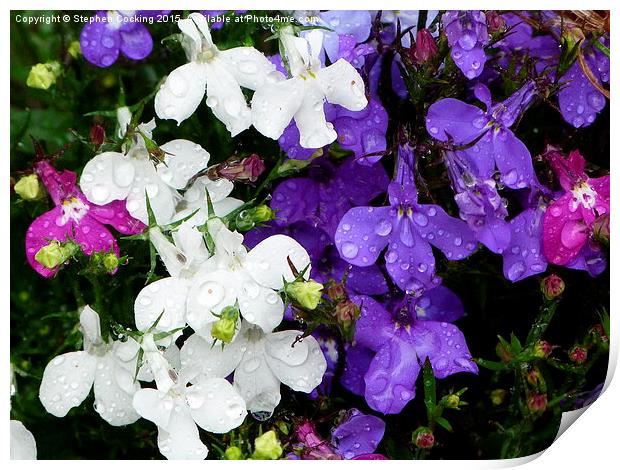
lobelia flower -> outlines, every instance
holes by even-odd
[[[37,460],[37,451],[35,439],[33,435],[24,425],[20,420],[10,420],[10,460]]]
[[[418,204],[417,199],[417,191],[413,177],[414,159],[413,148],[406,143],[399,148],[398,170],[396,178],[388,187],[390,206],[380,207],[354,207],[343,216],[336,231],[335,244],[342,258],[348,262],[357,266],[369,266],[375,263],[380,253],[387,246],[385,257],[387,271],[396,284],[405,291],[414,292],[440,284],[440,279],[435,276],[435,260],[431,248],[431,244],[442,250],[448,259],[462,259],[471,254],[476,246],[474,234],[463,221],[450,216],[438,205]]]
[[[442,21],[449,45],[451,49],[450,55],[463,74],[470,80],[479,76],[483,71],[486,60],[486,55],[483,47],[489,43],[489,38],[485,13],[479,10],[472,10],[460,11],[452,10],[444,13],[442,17]]]
[[[232,342],[222,347],[214,347],[198,335],[191,335],[181,349],[181,358],[182,364],[194,363],[202,365],[202,374],[208,377],[227,376],[234,372],[234,385],[244,399],[248,410],[255,413],[265,412],[271,414],[280,401],[280,382],[294,390],[309,393],[320,384],[326,369],[326,362],[318,342],[311,336],[300,338],[303,332],[294,330],[276,332],[266,331],[243,320],[239,333]]]
[[[352,299],[361,306],[361,314],[356,324],[355,338],[356,344],[375,352],[364,378],[364,395],[370,407],[385,414],[399,413],[407,403],[415,397],[415,382],[424,361],[428,357],[432,365],[435,376],[441,378],[460,372],[478,373],[478,368],[472,359],[463,336],[459,329],[448,322],[454,321],[463,314],[463,307],[455,294],[445,288],[436,288],[429,291],[417,300],[407,294],[404,300],[388,310],[369,296],[357,296]],[[434,305],[435,308],[424,309],[424,305]],[[418,314],[421,310],[423,317]]]
[[[144,228],[143,224],[129,215],[122,203],[115,201],[102,205],[89,203],[76,185],[76,173],[66,170],[59,172],[46,160],[40,160],[35,163],[35,172],[46,187],[55,205],[53,209],[41,215],[34,220],[27,231],[25,244],[27,261],[38,273],[45,277],[52,277],[60,267],[46,267],[36,259],[38,252],[52,242],[76,241],[87,256],[100,251],[108,252],[112,251],[118,256],[120,252],[115,239],[105,225],[110,225],[123,234],[133,234],[141,232]]]
[[[294,36],[292,27],[286,27],[282,29],[280,37],[285,50],[292,78],[274,83],[268,83],[257,89],[252,99],[252,121],[255,128],[264,135],[275,140],[280,138],[288,124],[294,119],[300,134],[300,146],[307,148],[320,148],[336,140],[337,134],[332,125],[325,120],[324,102],[340,105],[352,111],[360,111],[367,106],[363,80],[353,66],[342,58],[327,67],[322,67],[319,57],[323,36],[322,32],[315,30],[309,32],[305,39]]]
[[[158,429],[158,446],[162,454],[168,459],[205,459],[209,449],[200,441],[198,426],[206,431],[223,434],[241,425],[247,414],[244,400],[230,383],[222,378],[198,376],[199,370],[196,366],[181,368],[178,373],[168,364],[166,374],[169,378],[164,384],[157,380],[157,389],[147,388],[139,390],[133,397],[133,405],[140,416],[155,423]]]
[[[146,224],[148,220],[146,201],[147,194],[157,222],[163,225],[171,222],[175,213],[176,204],[181,198],[176,190],[184,188],[196,173],[207,167],[210,157],[209,153],[199,145],[185,139],[177,139],[160,146],[158,151],[164,152],[162,157],[152,157],[142,136],[138,135],[133,146],[126,154],[115,152],[105,152],[95,156],[85,166],[80,179],[80,185],[88,200],[96,204],[107,204],[113,201],[125,201],[125,207],[131,215]],[[139,130],[150,140],[155,125],[154,120],[150,123],[140,125]]]
[[[280,73],[276,72],[275,67],[262,53],[252,47],[238,47],[221,51],[213,43],[206,18],[201,13],[191,13],[187,19],[179,20],[178,25],[183,34],[183,45],[189,62],[171,72],[155,96],[155,111],[161,119],[173,119],[179,124],[193,114],[206,92],[206,103],[217,118],[225,124],[227,130],[234,136],[251,126],[252,117],[241,87],[253,90],[263,87],[268,83],[282,78]]]
[[[591,244],[593,223],[599,216],[610,212],[610,177],[589,178],[585,172],[585,160],[577,150],[571,152],[566,160],[556,149],[551,149],[545,154],[558,178],[564,194],[550,204],[544,216],[543,225],[543,248],[546,258],[555,265],[566,265],[576,260],[582,250],[598,251]],[[601,258],[600,252],[598,257],[591,256],[587,263],[592,264],[600,264]]]
[[[140,385],[133,380],[135,366],[123,361],[114,352],[122,343],[116,341],[104,342],[101,335],[99,315],[87,305],[80,312],[80,323],[84,340],[84,350],[62,354],[55,357],[45,368],[39,391],[39,399],[47,411],[56,417],[64,417],[70,409],[80,405],[88,395],[94,383],[95,409],[105,421],[114,426],[121,426],[135,422],[139,417],[132,405],[132,398],[135,392],[140,389]]]
[[[427,130],[432,137],[441,141],[451,141],[457,145],[467,145],[480,138],[472,147],[462,150],[476,166],[478,176],[484,179],[490,179],[497,167],[506,186],[517,189],[539,185],[533,167],[530,152],[521,140],[517,138],[510,128],[535,97],[535,86],[533,82],[528,82],[519,90],[502,102],[492,105],[490,90],[479,82],[474,88],[475,97],[485,104],[486,111],[453,98],[446,98],[433,103],[429,108],[426,120]]]
[[[153,18],[157,15],[167,14],[171,11],[150,11],[146,10],[130,11],[122,11],[98,11],[83,28],[80,35],[80,46],[82,53],[88,62],[102,68],[108,67],[115,63],[121,53],[128,58],[134,60],[140,60],[146,58],[152,51],[153,41],[150,33],[141,21],[136,21],[145,18]]]

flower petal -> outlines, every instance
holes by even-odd
[[[135,320],[136,326],[140,331],[147,331],[154,323],[161,314],[161,317],[154,331],[155,332],[169,331],[173,329],[180,328],[185,326],[186,302],[188,291],[187,283],[183,279],[171,278],[165,278],[156,281],[143,288],[136,298],[134,305]]]
[[[136,177],[126,201],[126,208],[132,216],[146,224],[148,223],[148,218],[146,206],[146,194],[148,194],[150,204],[158,224],[163,225],[170,222],[175,208],[175,201],[178,196],[178,194],[160,179],[150,161],[145,160],[134,160],[134,164],[136,169]]]
[[[260,88],[264,83],[284,78],[281,74],[276,72],[276,68],[274,64],[266,58],[264,54],[253,47],[237,47],[219,52],[219,58],[225,63],[227,68],[240,86],[253,90]]]
[[[239,307],[242,316],[245,320],[262,328],[265,333],[269,333],[282,322],[284,310],[284,304],[279,294],[271,289],[260,285],[248,277],[248,279],[242,283],[238,292]]]
[[[588,78],[584,74],[578,61],[574,63],[560,80],[566,84],[561,87],[558,93],[558,99],[562,115],[566,121],[577,128],[586,127],[593,123],[598,113],[602,111],[606,104],[606,100],[604,95],[594,87]]]
[[[543,220],[543,252],[548,261],[554,264],[561,265],[566,265],[575,259],[585,244],[587,238],[584,233],[585,226],[577,224],[581,218],[581,214],[579,210],[571,211],[570,206],[573,196],[571,193],[566,193],[547,207]]]
[[[530,276],[538,274],[545,271],[547,267],[547,261],[542,254],[542,248],[541,244],[542,238],[544,212],[540,209],[525,209],[523,212],[509,222],[511,233],[510,245],[503,251],[503,268],[504,276],[513,282],[518,281]]]
[[[36,442],[34,437],[30,431],[19,420],[10,420],[10,460],[36,460],[37,454]]]
[[[397,285],[404,291],[415,293],[425,288],[431,288],[435,286],[439,279],[434,276],[435,270],[435,261],[430,244],[419,235],[416,231],[411,231],[413,244],[409,246],[402,242],[401,237],[394,237],[394,240],[390,243],[385,256],[387,270],[390,276]]]
[[[297,77],[291,79],[270,84],[266,84],[255,91],[252,100],[252,123],[257,130],[265,136],[275,140],[279,139],[301,105],[303,95],[305,94],[305,84],[301,78]]]
[[[321,383],[327,364],[319,344],[314,337],[308,336],[296,341],[299,336],[304,334],[300,331],[291,330],[268,334],[265,339],[265,358],[270,368],[280,381],[294,390],[309,393]]]
[[[281,289],[283,286],[283,278],[288,282],[292,282],[295,278],[287,259],[287,257],[300,273],[305,269],[304,279],[309,279],[310,275],[310,268],[306,269],[310,264],[310,258],[306,250],[294,239],[285,235],[275,235],[265,239],[248,252],[245,262],[245,268],[254,280],[263,286],[273,289]]]
[[[74,226],[73,238],[81,247],[83,252],[89,256],[95,252],[112,252],[118,256],[120,255],[120,251],[114,237],[106,227],[93,218],[86,215],[78,222]]]
[[[201,276],[194,278],[187,294],[187,322],[198,334],[208,340],[212,340],[211,333],[211,324],[219,319],[214,314],[218,314],[226,307],[235,305],[237,298],[239,279],[235,274],[226,271],[218,270]]]
[[[337,135],[331,123],[327,123],[324,110],[324,104],[325,100],[323,91],[316,83],[313,82],[306,84],[305,93],[301,102],[299,109],[295,112],[294,119],[300,135],[299,143],[301,147],[315,149],[327,145],[336,140]]]
[[[142,232],[145,228],[144,224],[130,215],[125,206],[125,201],[121,200],[114,200],[102,206],[94,204],[89,205],[89,210],[88,215],[103,224],[112,226],[119,232],[123,234],[136,234]]]
[[[120,43],[120,51],[127,57],[134,60],[140,60],[146,58],[151,52],[153,48],[153,41],[150,33],[144,24],[138,23],[134,23],[127,27],[123,27],[119,30],[121,42]]]
[[[207,81],[207,68],[205,64],[200,64],[196,62],[189,62],[171,72],[156,94],[154,103],[156,115],[162,119],[173,119],[179,124],[191,116],[197,109],[205,93]]]
[[[245,402],[236,389],[226,380],[222,378],[212,378],[186,388],[186,399],[190,409],[190,413],[197,425],[209,432],[225,433],[240,426],[243,422],[247,414]]]
[[[296,222],[303,221],[310,221],[314,219],[319,203],[319,188],[317,183],[313,180],[309,178],[291,178],[279,184],[273,191],[272,196],[271,208],[277,213],[276,223],[279,225],[290,225]]]
[[[145,419],[154,422],[160,428],[167,429],[171,418],[172,410],[174,406],[172,397],[158,390],[149,388],[144,388],[135,393],[132,400],[133,406],[138,414]]]
[[[419,320],[426,320],[450,322],[457,320],[464,315],[464,308],[461,301],[457,295],[445,286],[441,285],[427,291],[417,299],[415,306],[416,315]]]
[[[354,296],[350,299],[360,306],[360,316],[355,325],[355,336],[356,344],[377,351],[383,347],[393,336],[395,326],[391,316],[384,307],[375,300],[367,296]]]
[[[252,412],[265,412],[272,413],[280,401],[280,381],[272,371],[266,361],[266,355],[259,352],[256,347],[255,343],[248,343],[248,348],[234,374],[234,384],[237,388],[244,399],[248,410]]]
[[[31,267],[44,277],[51,277],[58,271],[59,267],[51,269],[44,266],[34,259],[40,249],[49,244],[51,240],[55,240],[63,242],[71,238],[73,224],[69,221],[64,222],[63,211],[61,207],[56,207],[41,215],[34,220],[28,229],[25,242],[26,257]]]
[[[430,106],[427,113],[426,124],[427,130],[432,137],[444,141],[448,141],[451,137],[456,144],[460,144],[469,143],[482,134],[486,129],[489,124],[490,119],[486,113],[481,109],[473,105],[467,104],[459,100],[451,98],[445,98],[434,103]]]
[[[107,204],[112,201],[125,199],[129,193],[130,188],[134,180],[135,172],[133,162],[129,157],[117,152],[104,152],[96,156],[86,163],[80,178],[80,187],[89,201],[99,205]]]
[[[414,217],[417,227],[416,227],[421,236],[434,246],[440,249],[446,256],[449,260],[459,260],[468,257],[475,250],[477,246],[475,234],[471,230],[466,223],[459,219],[449,216],[441,206],[428,204],[430,205],[419,205],[419,211]]]
[[[523,142],[515,136],[511,130],[507,129],[501,129],[498,131],[493,131],[493,140],[492,142],[496,165],[502,176],[502,181],[507,187],[519,189],[527,187],[531,187],[537,184],[537,179],[534,172],[531,154]]]
[[[176,189],[184,189],[191,177],[192,177],[201,170],[207,167],[210,157],[209,153],[199,145],[184,139],[175,139],[159,147],[166,153],[163,162],[157,164],[156,169],[157,173],[164,182]]]
[[[355,68],[350,63],[343,59],[338,59],[335,63],[318,71],[318,80],[323,94],[329,103],[340,105],[351,111],[360,111],[366,107],[368,103],[365,94],[365,87],[363,79]]]
[[[100,318],[97,312],[92,309],[88,304],[82,308],[80,315],[80,325],[84,339],[84,348],[87,349],[92,345],[97,345],[102,344],[103,340],[102,340],[100,324]]]
[[[128,393],[124,388],[120,386],[116,379],[116,368],[122,368],[115,358],[114,354],[106,354],[98,363],[94,382],[95,408],[101,417],[110,424],[114,426],[121,426],[133,423],[140,417],[135,410],[132,403],[134,393],[140,390],[140,385],[136,382],[133,383],[133,393]],[[131,378],[131,371],[123,370]]]
[[[337,452],[346,459],[351,459],[361,455],[373,453],[376,449],[384,434],[385,430],[385,425],[384,421],[377,417],[372,415],[365,415],[356,410],[352,410],[352,415],[339,424],[332,432],[332,443],[336,448]]]
[[[358,345],[354,346],[349,346],[346,350],[345,365],[341,380],[341,384],[348,390],[357,395],[365,395],[365,386],[364,377],[376,352]]]
[[[231,374],[239,365],[244,354],[243,349],[247,347],[245,338],[239,335],[231,343],[227,344],[222,348],[219,344],[213,345],[212,342],[208,342],[197,334],[193,334],[187,339],[181,349],[180,355],[182,367],[192,364],[200,364],[203,375],[198,377],[197,382],[201,382],[204,379],[216,377],[223,378]]]
[[[39,392],[40,401],[49,413],[58,417],[64,417],[70,409],[80,405],[88,395],[93,384],[97,363],[97,358],[83,351],[67,353],[57,356],[47,364],[42,379]]]
[[[158,428],[158,446],[162,454],[169,460],[176,459],[188,460],[191,459],[204,460],[208,453],[208,449],[200,439],[198,428],[195,423],[186,404],[182,402],[182,398],[178,397],[175,401],[175,406],[178,406],[178,412],[176,409],[172,412],[166,429],[162,428]]]
[[[82,30],[80,36],[80,47],[85,59],[89,62],[99,67],[109,67],[117,60],[119,53],[121,41],[119,31],[110,27],[110,23],[101,20],[107,19],[107,12],[98,11],[92,21],[86,24]]]

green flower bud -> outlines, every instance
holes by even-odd
[[[236,446],[230,446],[225,450],[224,457],[227,460],[241,460],[243,459],[242,452],[240,448]]]
[[[498,406],[502,404],[506,396],[506,390],[502,389],[497,389],[492,391],[490,395],[491,401],[493,405]]]
[[[104,255],[103,260],[103,265],[106,271],[109,272],[113,272],[118,267],[119,263],[119,258],[113,253],[108,253]]]
[[[275,218],[275,215],[271,208],[265,205],[259,205],[253,209],[252,214],[252,220],[256,223],[266,222]]]
[[[286,285],[285,290],[288,295],[304,308],[311,310],[316,308],[321,298],[323,287],[323,285],[313,280],[307,281],[297,281]]]
[[[34,173],[23,177],[14,185],[14,189],[17,194],[24,200],[29,201],[33,201],[39,199],[45,195],[43,188],[38,179],[37,175]]]
[[[213,324],[211,331],[211,335],[214,339],[219,340],[225,343],[230,343],[234,336],[238,319],[240,314],[239,310],[237,306],[229,306],[224,308],[219,316],[219,320]]]
[[[276,436],[276,433],[272,430],[270,430],[255,439],[254,443],[255,447],[254,453],[252,455],[252,459],[261,460],[277,460],[282,454],[282,448],[280,443]]]
[[[458,409],[458,408],[460,401],[460,397],[455,394],[451,394],[445,397],[445,404],[447,408]]]
[[[76,245],[72,243],[68,243],[64,245],[56,241],[52,241],[47,245],[41,248],[35,255],[35,260],[48,269],[54,269],[69,259],[74,254],[77,249]]]
[[[78,57],[81,53],[81,47],[79,41],[74,41],[72,42],[71,42],[68,48],[68,51],[69,55],[75,59],[79,58]]]
[[[61,74],[62,70],[61,65],[57,62],[50,62],[45,64],[41,63],[37,64],[32,67],[26,81],[28,87],[46,90],[52,85],[55,84],[57,77]]]
[[[413,441],[416,447],[424,449],[432,448],[435,444],[435,440],[433,432],[429,428],[425,427],[418,427],[414,432],[412,436]]]

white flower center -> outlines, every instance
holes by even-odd
[[[60,225],[65,225],[70,219],[77,223],[86,215],[90,207],[76,197],[71,197],[73,198],[63,201],[62,206],[63,214],[60,220]]]
[[[578,185],[572,188],[573,199],[571,201],[570,205],[571,213],[575,211],[579,205],[587,209],[592,209],[596,203],[597,193],[587,182],[583,182]]]

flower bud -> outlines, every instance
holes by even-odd
[[[499,12],[495,11],[487,11],[486,15],[488,30],[490,34],[498,32],[503,31],[506,25],[506,23],[503,17]]]
[[[232,161],[222,163],[215,168],[218,176],[225,178],[231,181],[244,181],[255,182],[265,169],[265,165],[262,159],[256,154],[252,154],[240,160],[236,159]]]
[[[432,432],[429,428],[425,427],[420,427],[414,431],[412,436],[414,444],[419,448],[426,449],[432,448],[434,446],[435,440],[434,436]]]
[[[56,83],[56,80],[62,71],[61,65],[57,62],[44,63],[46,64],[41,63],[34,65],[31,69],[27,78],[26,84],[28,87],[46,90]]]
[[[547,404],[547,395],[543,394],[536,393],[531,395],[527,402],[527,406],[529,410],[535,413],[541,413],[546,410]]]
[[[255,225],[264,222],[274,219],[276,214],[266,205],[261,205],[256,207],[239,212],[235,219],[235,227],[241,231],[247,231],[255,227]]]
[[[536,357],[545,358],[549,356],[552,350],[552,348],[551,344],[546,341],[542,340],[540,340],[535,344],[534,349],[534,354]]]
[[[552,300],[557,298],[562,295],[565,288],[564,281],[560,277],[555,274],[551,274],[542,280],[541,285],[541,291],[547,300]]]
[[[605,343],[609,342],[609,339],[606,333],[602,324],[599,323],[595,325],[590,329],[590,334],[593,336],[596,341],[599,341]]]
[[[273,430],[271,430],[254,439],[255,450],[252,455],[252,459],[261,460],[277,460],[282,454],[282,447]]]
[[[540,372],[537,368],[534,367],[527,371],[525,375],[526,380],[531,386],[536,387],[541,383],[542,379]]]
[[[345,327],[350,326],[355,319],[359,318],[360,310],[357,304],[350,300],[346,300],[338,303],[336,307],[335,314],[337,319],[339,323]]]
[[[502,362],[506,363],[510,362],[513,358],[513,355],[501,344],[503,343],[498,343],[496,346],[496,353],[501,360]]]
[[[302,307],[309,310],[313,310],[317,307],[322,295],[323,285],[311,279],[308,281],[296,281],[286,285],[285,292]]]
[[[90,142],[97,147],[101,146],[105,141],[106,135],[104,127],[98,124],[96,124],[91,127],[90,132]]]
[[[460,402],[460,398],[458,395],[454,394],[449,394],[451,395],[446,396],[444,400],[445,400],[445,405],[447,408],[458,409],[459,404]]]
[[[415,61],[420,64],[426,63],[434,58],[438,52],[438,48],[434,38],[426,28],[422,28],[417,32],[415,46],[415,50],[413,54]]]
[[[274,219],[275,215],[273,211],[269,206],[263,205],[259,205],[251,210],[252,221],[255,223],[260,223],[268,221]]]
[[[584,347],[576,346],[571,349],[569,353],[569,357],[571,361],[577,364],[583,364],[587,359],[588,353],[587,355],[587,351]]]
[[[491,401],[494,406],[498,406],[502,404],[504,402],[506,395],[506,390],[502,389],[495,389],[490,393],[490,397]]]
[[[115,253],[106,253],[103,257],[103,265],[106,271],[110,273],[114,272],[118,267],[119,265],[119,259],[116,255]]]
[[[238,307],[234,306],[227,306],[222,311],[219,320],[214,323],[211,329],[211,335],[214,339],[222,341],[224,343],[230,343],[234,336],[236,329],[237,323],[240,313]]]
[[[70,242],[63,244],[57,241],[51,241],[49,244],[41,248],[35,255],[35,260],[48,269],[53,269],[59,266],[66,261],[77,251],[78,247],[74,243]]]
[[[240,448],[236,446],[230,446],[225,450],[224,457],[227,460],[242,460],[243,458],[242,452]]]
[[[37,175],[33,173],[29,175],[21,177],[19,180],[14,186],[15,193],[19,195],[23,200],[29,201],[33,201],[39,199],[43,197],[45,193],[43,187],[40,183]]]
[[[346,292],[343,283],[331,283],[326,290],[327,295],[333,300],[339,300],[346,299]]]
[[[593,234],[595,240],[604,244],[607,245],[609,244],[610,236],[610,216],[608,213],[600,216],[594,221],[592,226]]]
[[[72,41],[69,45],[69,46],[67,51],[69,55],[75,59],[77,59],[80,54],[81,54],[81,49],[80,42],[78,41]]]

